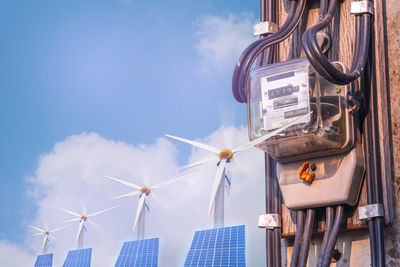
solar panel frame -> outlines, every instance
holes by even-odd
[[[190,248],[185,261],[184,267],[224,267],[229,266],[242,267],[246,267],[245,256],[245,226],[243,225],[196,231]]]
[[[73,250],[69,251],[65,261],[63,265],[63,267],[90,267],[91,264],[92,248],[85,248],[87,249],[83,249]]]
[[[52,267],[53,254],[41,254],[43,255],[38,255],[38,256],[34,265],[34,267]]]
[[[158,265],[159,238],[154,238],[148,239],[134,241],[130,241],[124,242],[120,253],[118,257],[116,262],[115,267],[157,267]]]

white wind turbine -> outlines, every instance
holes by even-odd
[[[83,214],[79,214],[75,212],[65,209],[61,208],[57,208],[60,210],[77,217],[78,218],[76,218],[65,221],[68,222],[80,221],[80,222],[75,242],[77,246],[78,249],[81,249],[83,246],[83,240],[84,232],[86,231],[85,222],[90,218],[95,216],[106,212],[115,208],[119,207],[120,206],[115,206],[113,207],[95,212],[88,215]]]
[[[235,154],[253,147],[276,135],[299,122],[311,114],[311,112],[297,118],[285,125],[250,142],[234,149],[226,149],[220,150],[212,146],[194,141],[166,134],[166,136],[191,145],[198,148],[205,150],[214,154],[215,156],[211,158],[207,158],[184,166],[184,168],[189,168],[213,162],[217,162],[217,168],[210,200],[208,211],[209,217],[214,206],[214,227],[216,228],[224,226],[224,185],[225,169],[226,163],[230,162]]]
[[[144,186],[142,187],[132,183],[119,179],[107,175],[103,175],[103,177],[107,178],[114,181],[118,182],[134,189],[134,191],[129,193],[123,194],[115,197],[112,199],[117,199],[132,196],[139,195],[139,200],[134,223],[132,231],[134,232],[137,227],[137,240],[141,240],[144,239],[145,221],[145,207],[147,207],[146,203],[146,199],[149,195],[153,189],[157,189],[177,181],[181,179],[186,175],[190,173],[189,172],[172,179],[166,181],[153,186]]]
[[[33,226],[29,226],[33,229],[38,231],[40,232],[32,235],[35,236],[39,236],[43,235],[42,251],[44,255],[45,254],[47,253],[47,246],[49,241],[49,235],[53,233],[63,229],[67,227],[65,226],[61,227],[51,230],[46,229],[48,230],[41,229],[37,227]]]

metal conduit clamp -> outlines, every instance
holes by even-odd
[[[265,228],[269,229],[280,228],[281,226],[281,218],[279,214],[275,213],[271,213],[269,214],[260,214],[259,216],[258,223],[258,227],[261,228]]]
[[[384,215],[384,211],[383,206],[381,203],[377,203],[375,204],[371,204],[364,206],[362,206],[358,207],[358,214],[359,220],[370,220],[377,217],[383,217]]]
[[[278,29],[278,24],[275,23],[271,21],[264,21],[266,22],[261,22],[254,25],[254,36],[260,36],[262,35],[275,33]]]
[[[351,4],[351,14],[361,14],[368,13],[372,15],[373,15],[374,12],[373,11],[374,9],[373,2],[368,0],[363,0],[361,1],[353,1]]]

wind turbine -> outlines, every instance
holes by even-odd
[[[224,177],[226,177],[225,170],[226,164],[232,160],[234,155],[240,152],[251,148],[278,134],[288,128],[300,122],[312,113],[311,112],[297,118],[283,126],[260,137],[248,143],[233,149],[226,149],[220,150],[212,146],[194,141],[166,134],[167,137],[186,143],[198,148],[205,150],[214,154],[214,157],[201,160],[184,166],[184,168],[189,168],[213,162],[216,162],[217,167],[208,210],[209,217],[214,206],[214,227],[216,228],[224,226]],[[227,180],[230,185],[230,181],[228,178]]]
[[[134,232],[137,227],[137,240],[141,240],[144,239],[145,221],[145,208],[149,206],[146,205],[146,199],[152,191],[153,189],[157,189],[177,181],[181,179],[186,175],[192,172],[190,172],[181,175],[177,177],[158,184],[153,186],[144,186],[142,187],[132,183],[119,179],[107,175],[103,175],[103,177],[107,178],[114,181],[118,182],[134,189],[134,191],[129,193],[123,194],[115,197],[112,199],[117,199],[132,196],[139,195],[139,200],[134,223],[132,231]]]
[[[38,236],[42,235],[44,236],[42,246],[42,250],[43,254],[46,254],[47,252],[47,246],[49,241],[49,235],[60,230],[64,229],[66,226],[61,227],[51,230],[46,229],[48,230],[41,229],[37,227],[33,226],[29,226],[33,229],[38,231],[40,232],[32,235],[34,236]]]
[[[95,212],[88,215],[83,214],[79,214],[75,212],[65,209],[61,208],[57,208],[60,210],[77,217],[78,218],[76,218],[65,221],[68,222],[80,221],[80,222],[75,242],[77,246],[78,249],[81,249],[83,246],[83,240],[84,232],[86,231],[85,222],[90,218],[95,216],[106,212],[119,206],[115,206],[113,207]]]

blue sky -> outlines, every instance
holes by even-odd
[[[213,138],[208,136],[221,127],[246,125],[246,105],[235,103],[231,91],[231,77],[235,61],[244,47],[252,40],[252,25],[258,18],[258,1],[167,1],[105,0],[87,1],[3,0],[0,4],[0,31],[2,35],[0,46],[0,85],[3,93],[0,99],[2,129],[0,133],[0,159],[3,166],[0,170],[1,193],[0,198],[0,238],[18,244],[26,242],[28,233],[27,225],[39,217],[40,199],[32,196],[31,187],[35,185],[42,158],[54,152],[54,145],[70,136],[93,132],[107,140],[113,140],[140,147],[140,144],[155,144],[157,139],[167,133],[189,138]],[[175,160],[178,165],[186,164],[189,157],[195,157],[191,148],[187,145],[172,142],[176,151]]]

